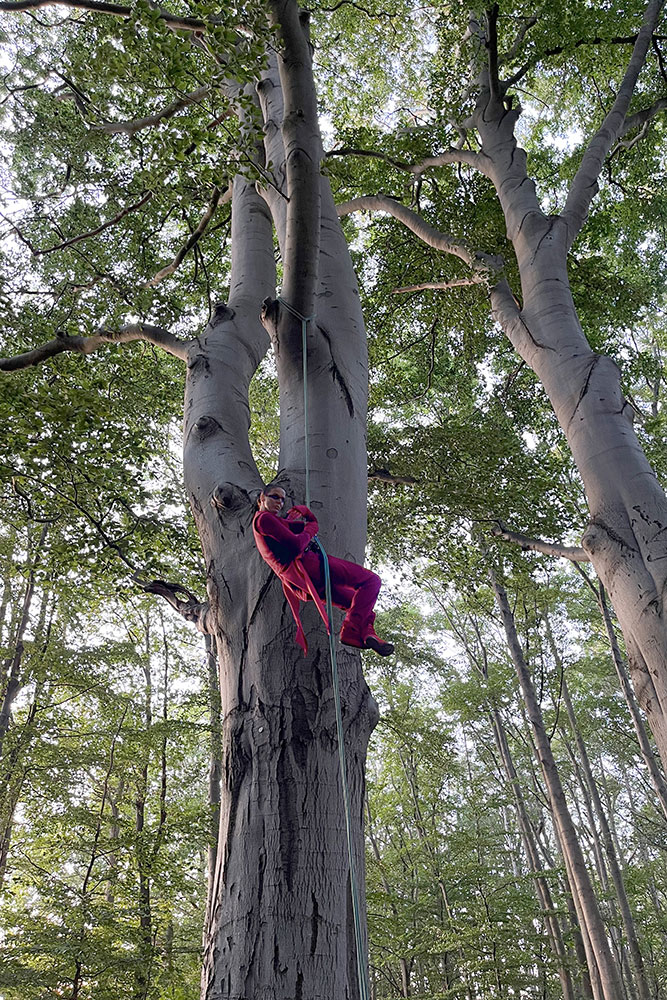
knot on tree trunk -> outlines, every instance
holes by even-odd
[[[252,499],[246,491],[229,482],[225,482],[217,485],[213,491],[210,501],[211,505],[216,508],[222,513],[232,515],[247,511],[248,505],[252,505]]]

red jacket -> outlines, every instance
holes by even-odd
[[[284,593],[292,611],[297,627],[296,641],[306,653],[307,645],[300,617],[300,601],[314,600],[329,632],[328,620],[324,603],[304,565],[302,557],[318,531],[318,521],[307,506],[293,506],[285,519],[267,511],[258,511],[253,520],[253,532],[259,553],[281,580]],[[305,517],[306,521],[295,518]]]

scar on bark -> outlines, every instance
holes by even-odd
[[[602,358],[601,355],[596,354],[591,361],[584,385],[581,390],[578,399],[568,423],[568,427],[572,422],[588,390],[591,379],[596,366]]]
[[[351,418],[354,418],[355,412],[352,397],[346,382],[335,361],[332,347],[331,338],[326,328],[318,324],[317,328],[319,329],[326,341],[330,352],[332,378],[338,385],[343,395]]]

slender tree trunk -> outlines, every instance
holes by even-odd
[[[29,622],[31,607],[35,589],[36,572],[46,537],[48,526],[44,524],[33,553],[24,597],[22,611],[15,638],[13,655],[8,659],[5,670],[6,682],[0,709],[0,757],[2,753],[3,742],[10,724],[12,705],[22,685],[21,672],[24,649],[24,636]]]
[[[610,949],[605,927],[599,910],[585,862],[568,807],[528,668],[517,635],[513,617],[506,594],[489,565],[488,570],[522,692],[535,740],[539,760],[552,808],[554,821],[557,825],[574,900],[579,914],[584,941],[588,938],[589,968],[593,977],[593,970],[595,966],[599,974],[604,1000],[617,1000],[623,994],[619,971]]]
[[[564,1000],[575,1000],[574,990],[567,963],[567,955],[549,886],[544,874],[534,838],[523,795],[514,765],[501,716],[496,707],[491,707],[490,717],[496,743],[505,773],[506,779],[512,790],[520,833],[529,869],[535,877],[533,882],[558,973]]]

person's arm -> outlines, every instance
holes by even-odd
[[[263,536],[271,539],[281,546],[291,560],[302,553],[319,530],[316,518],[308,511],[312,519],[307,521],[287,521],[268,511],[263,511],[257,517],[255,523],[257,531]]]

